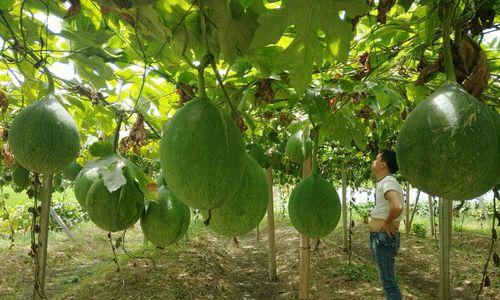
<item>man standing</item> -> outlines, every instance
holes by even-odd
[[[393,174],[397,172],[398,168],[395,151],[386,150],[378,154],[371,167],[374,174],[377,180],[375,194],[375,206],[371,212],[371,221],[370,246],[373,259],[376,263],[381,283],[386,295],[386,299],[390,300],[403,299],[396,280],[395,269],[395,257],[399,249],[400,243],[400,235],[398,231],[400,222],[403,216],[404,201],[403,200],[403,192],[401,187]]]

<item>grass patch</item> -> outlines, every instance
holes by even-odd
[[[373,266],[365,264],[348,262],[348,263],[342,265],[340,269],[340,273],[346,277],[350,281],[371,281],[375,279],[377,274],[373,268]]]

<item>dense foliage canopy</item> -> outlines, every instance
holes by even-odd
[[[300,131],[316,133],[320,145],[318,166],[327,179],[339,180],[341,165],[351,166],[348,181],[356,186],[370,182],[369,161],[378,150],[393,146],[402,122],[413,108],[445,81],[442,50],[442,19],[438,1],[396,1],[208,0],[141,1],[137,0],[81,0],[63,1],[8,0],[0,2],[0,129],[2,133],[2,167],[9,167],[14,162],[5,144],[12,119],[21,109],[45,96],[48,81],[42,70],[45,65],[54,77],[57,93],[79,128],[82,147],[77,162],[81,164],[93,157],[91,148],[106,147],[103,143],[112,141],[118,119],[122,120],[119,151],[147,171],[159,172],[159,143],[163,125],[186,101],[205,93],[230,114],[247,138],[267,150],[272,147],[283,154],[288,136]],[[475,97],[498,110],[499,83],[498,32],[494,0],[456,1],[452,22],[453,33],[452,48],[457,80]],[[300,166],[283,157],[280,175],[300,175]]]

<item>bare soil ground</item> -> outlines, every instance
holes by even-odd
[[[139,225],[127,233],[125,244],[129,254],[136,256],[147,256],[154,259],[155,267],[150,259],[140,258],[132,259],[119,248],[118,257],[122,272],[117,271],[106,234],[89,224],[76,230],[77,242],[70,241],[61,233],[52,234],[50,239],[46,295],[51,299],[298,299],[299,234],[285,221],[278,221],[276,227],[278,282],[269,282],[267,271],[267,244],[265,224],[261,225],[261,240],[257,242],[255,233],[239,238],[240,248],[236,247],[232,240],[215,235],[198,224],[193,225],[186,239],[167,249],[156,249],[151,245],[144,245]],[[338,228],[327,238],[321,241],[318,251],[311,251],[311,299],[383,299],[383,292],[380,287],[375,267],[372,262],[368,242],[368,225],[359,224],[354,227],[352,239],[353,254],[349,257],[342,247],[342,228]],[[400,252],[397,258],[397,274],[405,299],[437,299],[439,276],[438,252],[434,238],[420,238],[403,235]],[[488,236],[471,233],[460,234],[455,232],[451,257],[452,299],[475,299],[490,241]],[[32,261],[28,255],[29,241],[20,240],[10,252],[3,243],[0,249],[0,299],[30,299],[32,294]],[[480,299],[499,299],[498,269],[490,266],[491,286],[485,289]]]

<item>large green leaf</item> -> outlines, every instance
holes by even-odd
[[[246,9],[236,0],[209,0],[204,1],[212,10],[212,19],[217,27],[218,39],[218,45],[223,56],[227,62],[232,63],[239,53],[245,54],[250,45],[251,41],[258,26],[257,18],[265,9],[261,1],[256,1]]]
[[[293,26],[296,33],[292,42],[285,50],[284,55],[291,69],[290,82],[299,94],[304,92],[310,82],[314,64],[321,65],[323,50],[326,47],[333,58],[339,61],[345,61],[348,56],[350,42],[353,37],[352,26],[349,21],[351,17],[366,13],[369,8],[363,0],[340,1],[318,0],[305,1],[301,0],[289,0],[283,2],[283,6],[278,9],[271,10],[259,18],[260,25],[252,42],[252,48],[257,49],[278,42],[287,28]],[[323,42],[319,34],[320,31],[324,31],[326,46]],[[345,14],[341,14],[342,10]]]
[[[8,9],[12,8],[16,1],[17,0],[2,0],[0,3],[0,9]]]

